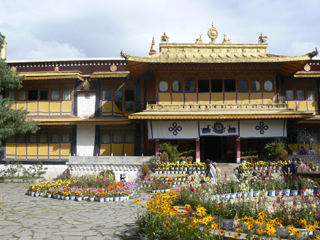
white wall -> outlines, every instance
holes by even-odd
[[[47,168],[46,173],[42,176],[47,180],[51,180],[57,178],[57,176],[62,175],[68,168],[68,166],[66,165],[44,165],[42,166]],[[23,164],[23,166],[27,169],[31,166],[33,165],[31,164]],[[5,169],[8,167],[4,165],[0,165],[0,171]]]
[[[81,125],[77,125],[77,155],[81,156],[85,155],[86,156],[93,156],[94,151],[95,133],[95,125],[83,125],[79,124]]]
[[[91,92],[78,92],[77,101],[78,101],[77,105],[78,111],[78,116],[81,118],[86,118],[93,117],[95,112],[96,94]]]

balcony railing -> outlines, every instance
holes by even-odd
[[[285,103],[269,103],[267,104],[147,104],[147,107],[145,111],[204,111],[225,110],[249,110],[253,109],[260,110],[287,110],[289,106]]]

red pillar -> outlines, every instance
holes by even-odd
[[[241,153],[240,142],[240,138],[236,138],[236,151],[237,153],[236,158],[236,162],[239,163],[241,162]]]
[[[155,140],[155,156],[160,156],[159,147],[159,140]]]
[[[196,139],[196,162],[200,162],[200,139]]]

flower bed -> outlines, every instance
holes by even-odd
[[[111,185],[105,185],[107,187],[80,187],[76,185],[82,186],[83,184],[88,185],[83,181],[79,183],[69,179],[60,179],[56,181],[50,181],[39,183],[41,184],[30,185],[28,189],[28,195],[39,197],[37,196],[50,197],[65,200],[75,200],[79,201],[83,200],[94,201],[94,200],[102,202],[113,201],[119,201],[128,200],[131,195],[136,191],[138,184],[134,182],[118,182]],[[104,185],[105,181],[104,183],[98,185]]]
[[[163,195],[157,194],[152,197],[145,206],[146,210],[142,214],[138,214],[138,218],[137,222],[139,226],[140,232],[146,239],[222,239],[228,236],[234,238],[244,238],[249,239],[258,238],[269,238],[273,237],[294,239],[298,237],[305,240],[310,234],[319,239],[315,230],[318,229],[318,221],[310,216],[310,204],[304,201],[300,208],[294,205],[297,208],[291,211],[294,217],[290,220],[296,219],[285,226],[284,218],[279,218],[280,212],[276,210],[272,213],[269,213],[264,206],[264,202],[243,202],[231,204],[230,202],[226,203],[214,203],[210,205],[203,204],[202,206],[192,206],[186,203],[184,207],[175,206],[181,202],[183,196],[173,191],[171,191]],[[305,211],[309,207],[309,214]],[[231,220],[226,221],[228,216]],[[211,209],[214,205],[215,210]],[[141,202],[136,201],[139,205]],[[296,199],[292,201],[295,203]]]

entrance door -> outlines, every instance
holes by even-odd
[[[201,138],[200,139],[200,144],[201,159],[202,161],[208,158],[211,160],[226,160],[225,157],[227,155],[223,154],[223,150],[225,153],[226,149],[226,138],[228,137],[203,137]]]

